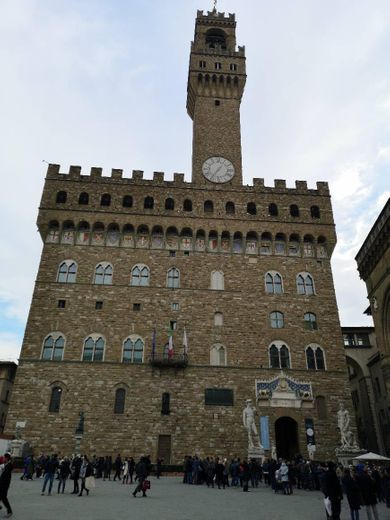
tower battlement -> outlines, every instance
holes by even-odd
[[[203,10],[197,10],[197,20],[201,20],[204,22],[210,21],[214,24],[217,20],[223,20],[224,23],[229,22],[235,23],[235,14],[233,13],[229,13],[225,17],[225,12],[209,11],[205,14]]]
[[[47,171],[47,179],[77,180],[86,181],[100,182],[105,185],[108,183],[120,181],[126,184],[140,184],[153,186],[160,185],[165,185],[168,187],[183,187],[194,188],[194,183],[185,181],[185,174],[175,172],[170,180],[165,178],[165,172],[157,171],[153,171],[153,179],[144,179],[144,171],[140,170],[132,170],[132,177],[123,177],[123,169],[112,168],[110,176],[103,176],[103,168],[97,167],[91,167],[88,174],[83,173],[81,166],[71,165],[66,173],[60,171],[61,167],[59,164],[49,164]],[[316,181],[316,189],[308,188],[307,181],[295,180],[295,187],[288,187],[285,179],[274,179],[274,186],[266,186],[264,182],[264,178],[253,178],[251,185],[242,186],[242,190],[249,192],[283,193],[304,195],[307,194],[314,195],[329,196],[329,187],[327,182],[323,181]],[[212,188],[222,191],[226,190],[231,191],[232,187],[228,185],[222,185]]]

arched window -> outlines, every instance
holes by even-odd
[[[192,210],[192,201],[188,199],[185,199],[183,205],[183,210],[187,212],[191,212]]]
[[[247,213],[251,215],[256,215],[257,213],[256,204],[252,202],[249,202],[247,205]]]
[[[144,346],[144,341],[140,337],[136,336],[130,336],[124,341],[123,346],[123,355],[122,359],[124,363],[131,363],[138,364],[143,362]]]
[[[279,329],[284,327],[284,316],[282,312],[276,311],[274,311],[270,313],[270,323],[272,328],[277,328]]]
[[[278,208],[276,204],[275,203],[271,203],[270,205],[269,203],[268,212],[269,216],[278,216]]]
[[[60,333],[52,333],[44,339],[42,354],[41,358],[44,360],[61,361],[63,358],[65,342],[64,336]]]
[[[59,191],[56,196],[56,203],[60,204],[65,203],[66,203],[67,197],[67,192],[63,191]]]
[[[174,210],[174,199],[170,198],[167,198],[165,201],[165,210]]]
[[[82,361],[103,361],[104,357],[105,341],[102,336],[100,336],[97,334],[93,334],[86,339],[84,343],[83,356]]]
[[[165,391],[162,395],[162,399],[161,412],[162,415],[169,415],[170,413],[170,394],[166,392]]]
[[[124,388],[118,388],[115,393],[114,413],[117,414],[123,414],[125,409],[125,405],[126,391]]]
[[[320,211],[319,207],[314,205],[315,206],[311,206],[310,211],[312,219],[313,218],[319,219],[320,217]]]
[[[207,48],[216,49],[221,49],[226,50],[227,46],[226,45],[226,35],[224,31],[218,28],[213,28],[208,30],[205,36],[205,42]]]
[[[214,315],[214,325],[217,326],[222,326],[223,324],[223,313],[219,312],[215,312]]]
[[[319,421],[320,420],[326,420],[328,416],[327,411],[326,398],[322,396],[317,396],[316,399],[316,407]]]
[[[180,286],[180,273],[178,269],[174,267],[173,267],[168,270],[167,275],[167,287],[172,289],[181,287]]]
[[[213,208],[213,202],[209,200],[208,200],[204,202],[204,212],[209,214],[213,213],[214,209]]]
[[[64,283],[75,283],[76,279],[77,269],[77,264],[72,260],[65,260],[60,264],[57,276],[57,282]]]
[[[111,204],[111,195],[106,193],[102,195],[100,205],[103,206],[110,206]]]
[[[131,195],[125,195],[123,198],[122,202],[122,206],[128,208],[132,208],[133,204],[133,199]]]
[[[265,281],[266,293],[271,294],[282,294],[283,292],[283,287],[282,278],[280,274],[274,271],[271,271],[265,274]]]
[[[59,413],[60,409],[62,391],[61,387],[57,386],[52,388],[50,399],[49,408],[49,412],[52,413]]]
[[[277,233],[275,237],[275,254],[286,254],[286,236],[282,233]]]
[[[145,197],[144,202],[144,209],[153,209],[154,207],[154,201],[153,197],[147,196],[149,197]]]
[[[95,271],[94,280],[94,284],[101,285],[111,285],[112,283],[113,271],[112,265],[105,262],[102,262],[96,266]]]
[[[213,346],[210,351],[210,364],[213,366],[226,366],[226,350],[224,346],[219,344]]]
[[[311,312],[308,312],[304,314],[304,321],[305,329],[310,330],[317,330],[318,327],[317,322],[316,314],[315,314]]]
[[[235,206],[233,202],[229,201],[228,203],[227,201],[225,208],[226,214],[235,214]]]
[[[224,290],[224,273],[221,271],[213,271],[211,274],[211,289],[216,290]]]
[[[300,215],[299,207],[297,205],[293,204],[294,205],[290,205],[290,215],[293,217],[299,217]]]
[[[291,364],[290,363],[290,356],[289,349],[287,345],[280,341],[274,341],[269,348],[269,359],[271,368],[290,368]]]
[[[299,273],[297,276],[297,290],[298,294],[313,295],[314,293],[314,282],[312,276],[308,273]]]
[[[79,205],[88,205],[89,203],[89,194],[87,192],[83,192],[79,195],[79,199],[78,201]]]
[[[142,264],[137,264],[132,268],[131,273],[131,283],[129,283],[133,286],[149,286],[150,278],[150,271],[148,267],[146,265]]]
[[[324,350],[318,345],[312,344],[306,347],[306,356],[307,368],[311,370],[325,370],[325,365]]]

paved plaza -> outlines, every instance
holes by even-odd
[[[244,494],[241,489],[231,488],[225,490],[209,489],[205,486],[183,485],[180,477],[164,477],[159,480],[151,476],[152,488],[147,498],[142,498],[140,494],[135,498],[131,495],[134,485],[124,485],[114,482],[97,480],[95,489],[91,491],[89,496],[78,497],[70,494],[74,484],[68,480],[65,494],[59,496],[56,489],[57,481],[54,482],[52,496],[41,496],[42,479],[29,482],[21,481],[18,474],[14,474],[9,495],[14,512],[13,518],[23,520],[112,520],[148,520],[152,518],[160,520],[235,520],[239,519],[252,520],[325,520],[322,493],[297,490],[291,497],[278,494],[263,486]],[[390,519],[390,511],[382,503],[379,507],[381,520]],[[341,520],[350,520],[346,498],[344,499]],[[361,519],[365,520],[366,516],[362,511]]]

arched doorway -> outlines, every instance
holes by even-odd
[[[279,418],[275,423],[275,435],[277,456],[286,460],[293,460],[298,453],[299,455],[298,430],[298,424],[293,418],[285,416]]]

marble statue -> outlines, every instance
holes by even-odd
[[[22,429],[21,427],[17,425],[16,427],[15,434],[15,439],[11,440],[10,443],[11,456],[14,457],[22,457],[23,455],[23,449],[26,443],[21,437],[22,435]]]
[[[259,438],[258,433],[255,422],[255,418],[257,414],[255,407],[252,404],[252,399],[247,399],[246,402],[246,406],[243,411],[243,424],[247,431],[248,435],[248,449],[258,448],[262,449]]]
[[[316,445],[311,443],[310,442],[307,446],[307,449],[310,462],[311,461],[315,460],[314,459],[315,454],[316,450]]]
[[[351,445],[351,437],[354,437],[350,429],[350,415],[348,410],[346,410],[343,403],[340,403],[339,411],[337,413],[337,418],[338,426],[340,430],[341,440],[341,448],[347,448],[353,445],[353,440]]]

